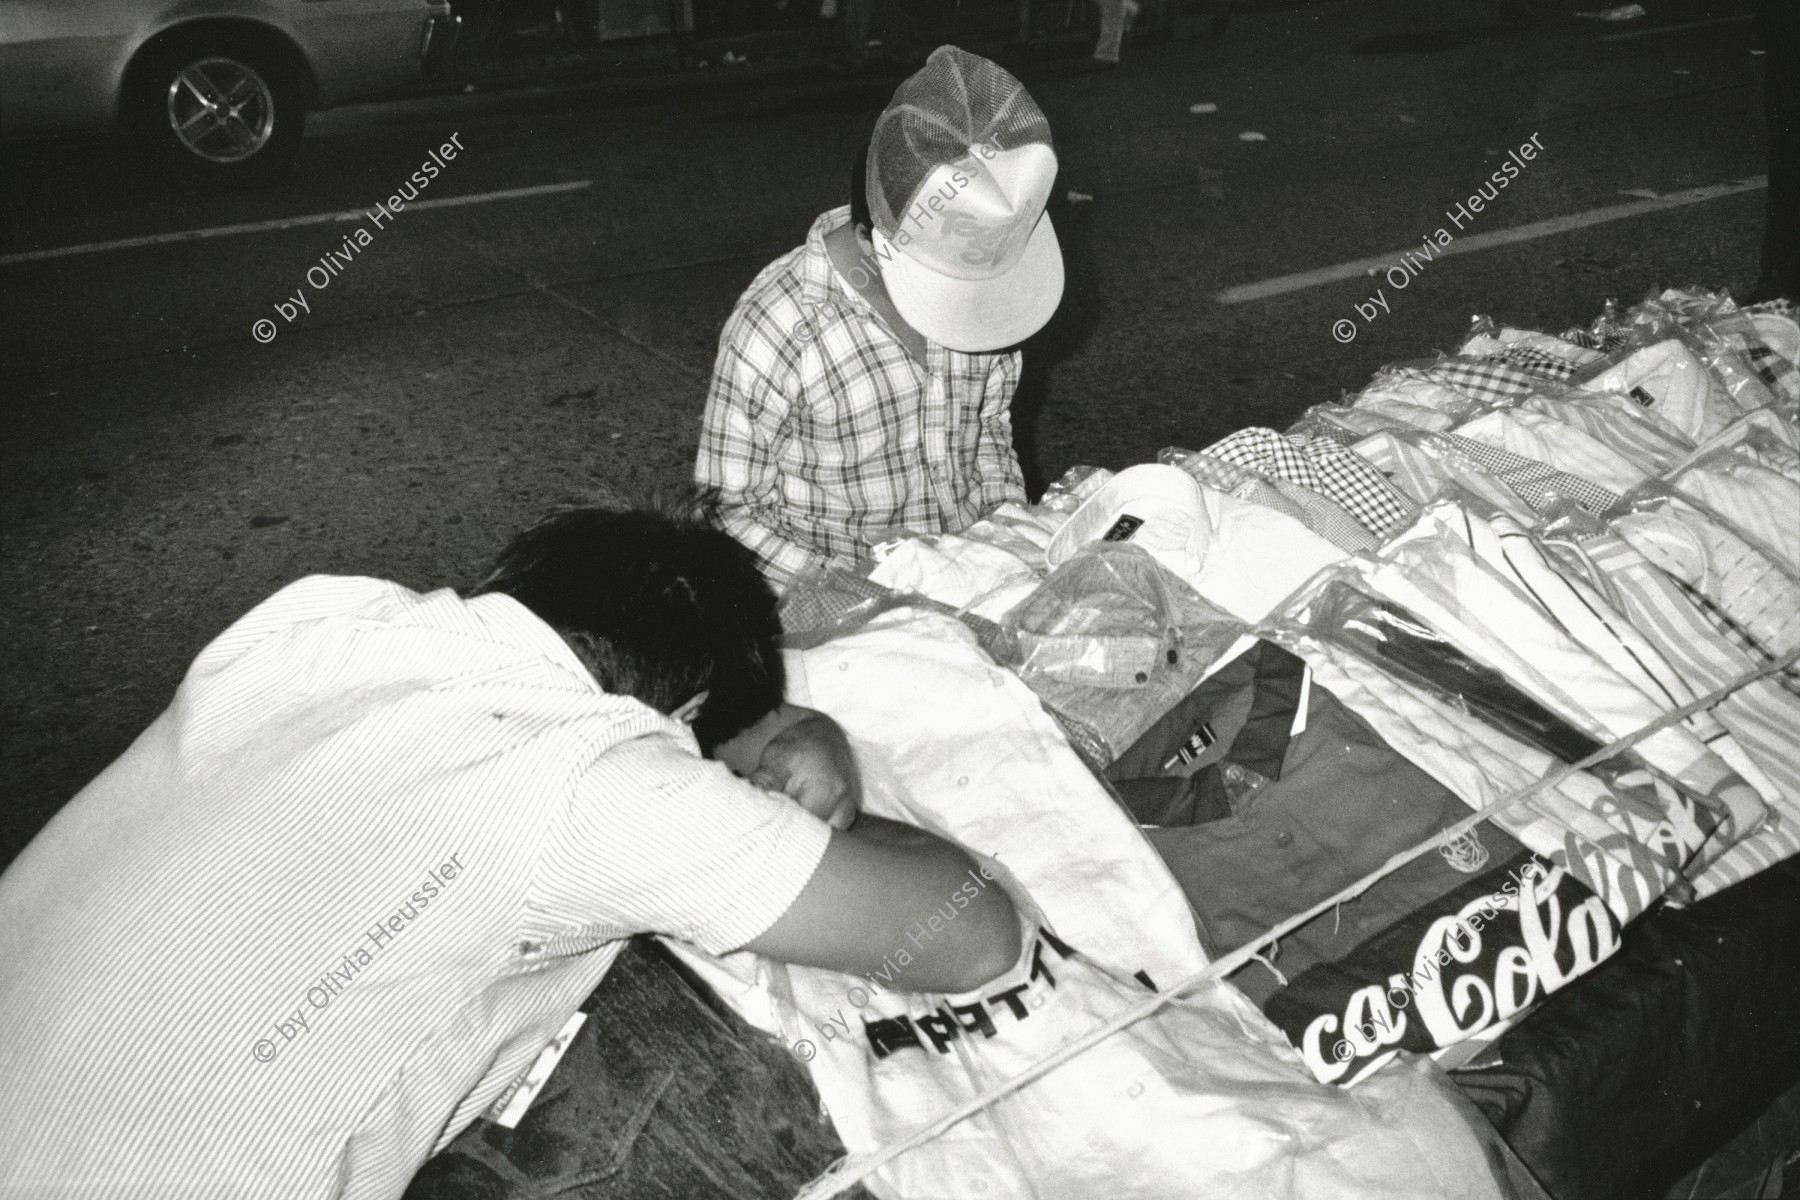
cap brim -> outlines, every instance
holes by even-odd
[[[1047,212],[1039,219],[1018,261],[1004,274],[989,280],[960,280],[929,269],[895,248],[884,255],[876,243],[883,283],[896,309],[907,323],[930,340],[955,350],[974,353],[998,350],[1022,342],[1044,326],[1059,305],[1064,285],[1064,267],[1059,243]]]

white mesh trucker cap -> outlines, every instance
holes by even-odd
[[[871,137],[865,182],[873,226],[872,237],[886,289],[903,319],[932,341],[967,353],[996,350],[1022,341],[1046,324],[1060,300],[1065,279],[1060,247],[1045,208],[1057,169],[1047,119],[1018,80],[993,62],[948,44],[935,50],[921,69],[902,82],[876,123]]]

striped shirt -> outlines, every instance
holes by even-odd
[[[722,332],[704,416],[695,476],[699,486],[719,491],[725,527],[756,554],[777,588],[809,566],[846,565],[865,556],[870,545],[903,527],[921,533],[960,531],[1003,500],[1025,501],[1022,475],[1013,446],[1009,407],[1020,373],[1020,353],[969,354],[927,341],[924,366],[910,355],[864,298],[833,267],[823,237],[849,219],[845,206],[816,218],[805,243],[762,270],[744,294]]]
[[[1694,601],[1704,598],[1688,592],[1617,533],[1576,517],[1562,519],[1547,540],[1562,566],[1597,587],[1665,657],[1699,694],[1720,688],[1761,665],[1754,656],[1720,633]],[[1780,676],[1751,683],[1726,697],[1712,712],[1781,792],[1769,800],[1779,817],[1733,847],[1695,881],[1697,895],[1704,896],[1740,881],[1800,851],[1800,746],[1796,745],[1795,730],[1800,728],[1800,697],[1782,687],[1788,680]]]
[[[718,954],[739,947],[771,926],[804,888],[830,840],[825,824],[702,759],[686,728],[633,699],[604,694],[560,637],[510,597],[417,593],[371,578],[310,577],[286,588],[222,633],[195,661],[169,709],[109,768],[66,806],[0,879],[0,1198],[399,1197],[417,1166],[489,1106],[594,989],[629,934],[662,931]]]

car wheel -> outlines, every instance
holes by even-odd
[[[239,43],[191,41],[156,49],[134,74],[134,84],[126,98],[125,122],[139,135],[148,153],[166,167],[189,177],[225,185],[266,183],[287,176],[295,162],[304,130],[305,113],[300,84],[290,63],[277,53]]]

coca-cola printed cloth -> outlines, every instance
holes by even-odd
[[[1489,821],[1442,852],[1414,860],[1338,910],[1319,916],[1282,940],[1269,965],[1252,964],[1232,978],[1290,1038],[1321,1082],[1350,1083],[1387,1063],[1399,1050],[1436,1051],[1499,1028],[1612,953],[1632,908],[1610,909],[1583,878]],[[1196,910],[1210,952],[1232,950],[1469,814],[1468,802],[1402,755],[1283,648],[1265,641],[1216,672],[1113,767],[1117,778],[1156,770],[1189,776],[1198,792],[1218,795],[1231,815],[1203,823],[1148,831]],[[1570,758],[1588,752],[1595,744],[1496,679],[1479,699],[1490,712],[1528,714],[1540,736]]]

